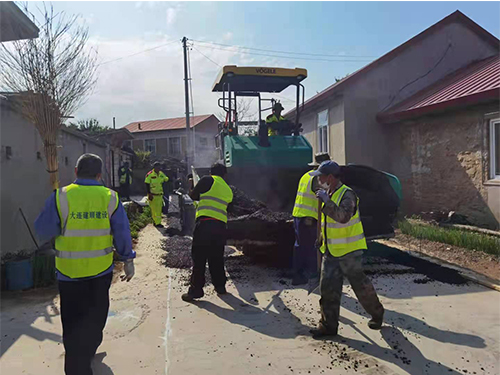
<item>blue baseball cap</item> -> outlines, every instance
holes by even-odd
[[[329,160],[327,161],[322,162],[317,170],[311,173],[311,176],[328,175],[332,175],[336,176],[340,175],[340,171],[341,171],[340,167],[336,162]]]

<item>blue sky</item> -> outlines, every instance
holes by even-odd
[[[192,39],[196,49],[191,54],[195,114],[217,113],[217,95],[210,92],[211,85],[220,68],[199,53],[201,52],[218,64],[299,67],[308,68],[309,76],[305,82],[308,97],[330,85],[336,77],[342,77],[364,66],[458,9],[494,35],[500,37],[500,2],[53,2],[54,9],[72,14],[79,14],[90,30],[90,44],[98,49],[101,63],[164,44],[171,43],[164,47],[103,65],[99,68],[99,81],[94,94],[76,114],[77,118],[95,117],[107,125],[113,116],[117,116],[117,125],[122,126],[132,121],[183,116],[182,52],[179,40],[184,36]],[[203,41],[273,50],[336,55],[344,56],[322,58],[359,61],[313,61],[246,54],[234,48],[214,49],[197,41]],[[288,108],[293,104],[284,98],[283,105]],[[293,93],[287,92],[282,95],[293,99]],[[314,60],[314,56],[296,55]],[[30,4],[31,12],[36,5]]]

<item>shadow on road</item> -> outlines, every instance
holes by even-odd
[[[2,292],[1,307],[1,319],[2,335],[0,345],[0,358],[23,334],[41,342],[48,340],[61,343],[63,338],[60,335],[44,331],[34,327],[32,325],[39,317],[43,317],[46,322],[53,324],[60,324],[59,310],[54,303],[54,298],[58,293],[56,286],[46,288],[34,289],[23,292]]]
[[[394,364],[410,375],[417,375],[428,374],[437,375],[442,374],[457,375],[462,374],[444,365],[425,358],[421,351],[405,337],[401,331],[394,327],[386,326],[381,329],[381,334],[383,339],[390,347],[390,349],[378,345],[356,328],[355,323],[345,318],[341,318],[341,322],[350,326],[369,341],[369,343],[349,338],[339,337],[333,341],[341,342],[358,351],[368,355]]]
[[[423,320],[404,313],[386,309],[384,319],[387,324],[391,324],[403,329],[413,332],[417,334],[440,342],[447,343],[475,348],[485,348],[486,346],[484,339],[478,336],[464,333],[460,333],[447,330],[443,330],[429,325]],[[357,300],[343,293],[342,298],[342,307],[343,307],[352,312],[360,315],[367,316],[363,309]]]
[[[290,312],[278,295],[274,296],[272,303],[280,313],[273,312],[268,308],[263,309],[249,304],[231,294],[227,294],[219,297],[231,308],[225,308],[208,301],[196,301],[194,304],[200,308],[210,312],[222,319],[234,324],[242,326],[268,336],[281,339],[290,339],[305,335],[309,327],[303,325],[297,317]]]
[[[111,368],[104,363],[103,362],[104,359],[107,355],[106,351],[95,355],[92,365],[93,374],[96,375],[114,375],[114,374]]]

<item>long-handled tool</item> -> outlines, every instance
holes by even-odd
[[[318,207],[317,230],[317,239],[315,244],[315,248],[317,260],[317,272],[316,277],[309,279],[308,292],[308,296],[312,293],[319,287],[321,274],[321,267],[322,255],[320,250],[320,246],[319,240],[321,236],[321,214],[322,202],[318,197]]]

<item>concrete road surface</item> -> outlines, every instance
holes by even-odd
[[[111,308],[103,342],[94,361],[95,375],[182,374],[371,374],[500,374],[500,293],[472,283],[466,283],[453,271],[423,263],[415,266],[392,250],[383,247],[372,250],[366,267],[386,309],[385,325],[381,331],[372,331],[366,326],[368,319],[357,301],[349,285],[345,284],[339,337],[331,340],[313,340],[307,331],[319,320],[318,295],[307,296],[305,288],[292,287],[283,270],[255,264],[237,252],[229,250],[226,265],[230,279],[227,296],[217,297],[209,284],[203,299],[193,304],[184,303],[179,297],[186,291],[187,270],[169,269],[162,265],[163,245],[172,240],[150,225],[141,234],[137,247],[136,276],[130,283],[115,282],[111,289]],[[62,345],[58,295],[55,287],[43,290],[2,294],[0,372],[6,375],[29,374],[35,375],[62,374],[64,349]]]

